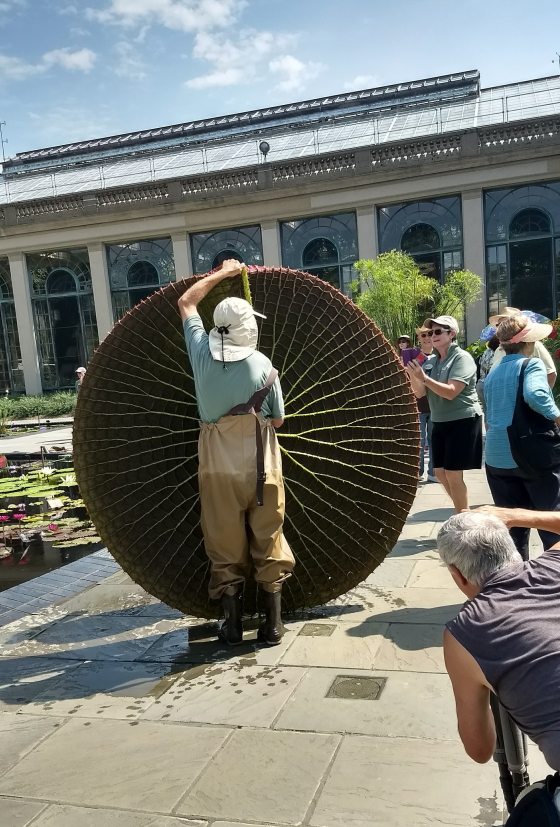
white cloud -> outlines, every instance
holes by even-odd
[[[343,88],[350,91],[371,88],[378,84],[378,80],[377,76],[364,74],[365,75],[358,75],[351,80],[348,81],[343,84]]]
[[[0,78],[7,80],[22,80],[41,71],[42,67],[38,65],[29,64],[17,57],[12,57],[0,54]]]
[[[85,48],[78,50],[72,51],[69,47],[59,49],[50,51],[44,54],[42,60],[45,66],[49,66],[58,65],[66,69],[87,72],[91,71],[95,63],[97,56],[92,50]]]
[[[26,4],[26,0],[0,0],[0,14],[12,13],[19,10],[25,8]],[[8,21],[0,21],[0,23],[4,22]]]
[[[100,23],[120,24],[125,26],[160,25],[173,30],[188,32],[194,32],[229,27],[235,22],[240,12],[246,5],[246,0],[111,0],[110,5],[102,10],[86,8],[86,17]]]
[[[271,58],[274,54],[283,53],[296,43],[296,35],[248,30],[240,33],[234,41],[224,34],[201,32],[196,34],[193,56],[210,64],[211,69],[208,73],[200,75],[186,81],[186,87],[193,89],[203,89],[213,87],[223,87],[248,83],[264,76],[270,70]]]
[[[143,80],[146,76],[146,67],[144,63],[138,56],[138,50],[130,43],[125,41],[121,41],[116,44],[115,49],[117,59],[114,68],[115,73],[120,76],[134,80]]]
[[[308,81],[316,77],[322,71],[323,67],[320,63],[306,62],[300,60],[294,56],[288,54],[270,61],[269,66],[270,71],[274,74],[279,75],[279,80],[277,84],[277,88],[282,91],[289,92],[297,91],[305,87]]]
[[[19,58],[0,54],[0,80],[19,81],[45,72],[51,68],[58,66],[67,70],[88,72],[92,69],[96,59],[96,54],[88,49],[84,49],[73,51],[67,47],[45,53],[37,63],[29,63]]]

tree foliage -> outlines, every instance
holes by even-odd
[[[375,322],[392,344],[402,335],[415,336],[415,330],[431,307],[434,287],[434,280],[422,274],[413,259],[405,253],[394,251],[380,254],[376,260],[359,260],[355,265],[360,277],[362,291],[356,301],[359,308]]]
[[[361,291],[356,300],[357,305],[378,325],[388,339],[393,343],[402,335],[407,335],[414,339],[416,330],[427,317],[447,314],[456,317],[460,322],[464,317],[467,307],[479,297],[482,283],[479,276],[467,270],[454,271],[446,275],[444,284],[423,274],[411,256],[399,251],[391,251],[380,255],[374,260],[359,260],[355,266],[359,274]]]

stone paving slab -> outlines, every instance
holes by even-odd
[[[435,824],[450,827],[472,827],[476,824],[503,825],[502,810],[497,773],[488,773],[486,768],[472,763],[466,764],[462,749],[456,744],[410,741],[395,739],[347,736],[343,742],[327,779],[310,822],[315,827],[395,827],[431,827]]]
[[[231,733],[227,728],[193,727],[145,722],[140,726],[137,722],[74,719],[70,721],[0,778],[0,794],[13,795],[24,793],[28,797],[59,803],[120,808],[171,814],[172,809]]]
[[[450,573],[444,565],[438,560],[419,560],[415,563],[409,580],[407,584],[408,588],[449,588],[452,581]]]
[[[4,827],[27,827],[35,816],[47,807],[44,803],[11,799],[0,797],[0,813]],[[33,824],[42,824],[38,820]]]
[[[372,670],[358,670],[322,668],[314,668],[307,671],[300,685],[290,697],[273,727],[279,729],[347,733],[412,738],[430,738],[456,741],[456,724],[454,718],[454,703],[447,675],[406,672],[390,672],[374,666]],[[347,699],[326,697],[335,679],[340,675],[356,679],[377,676],[386,678],[386,683],[379,700]]]
[[[112,809],[93,809],[68,805],[50,805],[33,824],[33,827],[206,827],[207,823],[202,821],[192,821],[181,818],[162,815],[146,814],[135,812],[125,812]]]
[[[33,715],[137,720],[171,684],[174,678],[168,664],[122,663],[107,662],[86,662],[64,675],[64,679],[34,697],[25,707],[25,713]]]
[[[24,657],[20,658],[0,659],[0,712],[12,712],[29,703],[40,694],[47,691],[58,692],[58,688],[63,683],[68,672],[78,667],[79,661],[65,661],[53,658]]]
[[[405,586],[411,574],[414,564],[411,560],[405,559],[399,559],[388,557],[381,564],[364,582],[369,585],[372,585],[383,588],[396,588]]]
[[[370,622],[362,631],[341,622],[333,623],[321,620],[312,626],[333,633],[326,636],[304,635],[304,627],[309,624],[302,624],[299,632],[280,659],[281,665],[300,666],[321,666],[325,664],[343,668],[371,668],[381,647],[388,624]]]
[[[191,817],[202,814],[211,819],[247,820],[268,823],[299,824],[304,818],[340,741],[337,736],[311,733],[277,732],[266,730],[241,729],[235,732],[176,809],[176,813]]]
[[[332,619],[353,623],[385,622],[392,623],[431,623],[443,624],[456,615],[464,601],[464,597],[449,576],[448,584],[449,588],[442,589],[434,588],[404,588],[387,590],[373,587],[361,586],[348,593],[345,597],[347,602],[344,606],[345,612]]]
[[[299,668],[245,666],[234,664],[204,664],[192,667],[181,674],[172,685],[146,712],[141,714],[142,720],[159,720],[195,722],[233,726],[269,727],[299,684],[306,670]]]
[[[442,629],[440,625],[417,624],[391,624],[386,634],[375,661],[375,668],[387,670],[402,670],[412,672],[428,672],[445,673],[442,644]]]
[[[64,723],[63,719],[44,718],[40,719],[25,715],[16,715],[15,713],[4,712],[0,714],[0,775],[4,774],[10,768],[16,764],[39,743],[51,735]],[[3,818],[0,809],[0,824]]]
[[[101,614],[93,614],[85,616],[68,616],[56,622],[49,624],[31,639],[13,643],[6,642],[3,646],[2,651],[4,657],[26,657],[33,656],[58,658],[70,660],[112,660],[133,661],[138,658],[164,633],[172,630],[178,621],[154,621],[150,618]]]

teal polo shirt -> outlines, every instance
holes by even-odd
[[[196,314],[184,320],[184,332],[187,351],[192,368],[200,420],[207,422],[216,422],[234,407],[248,401],[255,392],[264,386],[272,369],[271,361],[259,351],[255,351],[244,360],[224,363],[213,359],[209,348],[208,335],[205,330],[200,316]],[[277,378],[262,406],[262,413],[265,418],[284,418],[284,406],[280,382]]]
[[[432,367],[431,378],[442,383],[448,383],[453,380],[461,381],[465,386],[460,393],[452,400],[445,399],[426,387],[426,389],[433,423],[454,421],[481,415],[482,411],[475,388],[476,382],[476,365],[472,356],[453,342],[449,348],[446,358],[442,360],[438,355]]]

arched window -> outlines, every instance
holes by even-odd
[[[74,388],[75,372],[77,365],[87,365],[98,342],[98,338],[88,253],[86,248],[28,254],[26,257],[32,295],[35,329],[43,390],[69,387]]]
[[[263,265],[263,260],[261,230],[259,225],[237,228],[230,228],[204,233],[195,233],[190,235],[191,245],[193,270],[196,275],[208,272],[219,266],[227,259],[233,259],[254,265]]]
[[[303,269],[314,275],[319,277],[339,288],[341,283],[339,268],[340,255],[336,245],[328,239],[319,237],[309,242],[304,249],[302,255],[302,263]]]
[[[509,233],[510,238],[526,237],[532,235],[550,235],[551,231],[551,222],[546,213],[539,209],[523,209],[515,215],[510,224]]]
[[[45,285],[45,290],[47,294],[73,293],[77,293],[77,286],[76,281],[72,273],[63,269],[54,269],[48,276]]]
[[[127,282],[129,287],[157,286],[159,283],[159,275],[155,266],[147,261],[138,261],[129,268],[127,275]]]
[[[339,260],[339,255],[338,250],[334,243],[324,238],[317,238],[307,244],[302,255],[302,263],[305,268],[319,266],[323,266],[327,264],[333,264],[337,265]]]
[[[284,222],[280,224],[282,255],[282,262],[284,266],[305,270],[326,281],[350,295],[352,291],[352,281],[355,273],[353,266],[358,256],[356,216],[353,212],[337,214]]]
[[[439,234],[435,228],[429,224],[425,223],[417,223],[407,229],[404,233],[401,240],[401,250],[410,254],[438,250],[442,246]]]
[[[212,269],[218,268],[222,265],[225,260],[229,259],[233,259],[242,262],[243,260],[240,254],[234,250],[227,249],[219,252],[214,258],[212,264]]]

